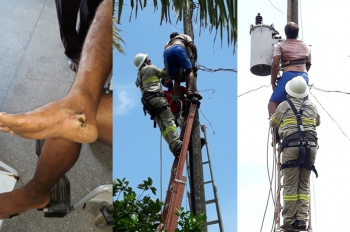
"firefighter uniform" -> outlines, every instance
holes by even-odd
[[[283,193],[284,205],[282,213],[284,225],[294,225],[295,220],[308,221],[309,191],[309,179],[311,170],[307,168],[302,168],[298,165],[293,167],[284,168]],[[278,131],[281,139],[285,140],[288,136],[297,135],[299,131],[296,116],[291,106],[287,101],[283,101],[277,108],[275,113],[272,116],[270,122],[271,127],[279,127]],[[287,95],[287,99],[291,101],[298,111],[301,107],[302,103],[304,102],[305,107],[301,118],[302,126],[306,134],[316,138],[317,138],[316,128],[320,123],[320,117],[317,112],[316,106],[309,100],[304,100],[304,98],[297,98]],[[282,154],[282,165],[292,160],[297,160],[299,156],[299,147],[295,146],[285,147]],[[315,162],[317,148],[315,142],[310,142],[311,146],[309,151],[310,163],[312,166]]]

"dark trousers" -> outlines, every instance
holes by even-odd
[[[56,4],[57,15],[59,24],[61,40],[65,49],[65,53],[67,57],[74,59],[80,58],[80,56],[85,38],[92,22],[97,8],[102,0],[55,0]],[[78,30],[76,29],[78,12],[80,13],[80,20]]]

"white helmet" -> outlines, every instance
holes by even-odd
[[[298,98],[302,98],[306,97],[309,93],[309,89],[307,84],[305,80],[302,76],[298,76],[287,82],[286,86],[285,84],[285,89],[288,94],[293,97]]]
[[[140,53],[139,53],[135,55],[134,58],[134,63],[137,69],[139,70],[145,61],[148,56],[148,54]]]

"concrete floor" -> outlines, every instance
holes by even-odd
[[[10,1],[0,0],[0,112],[16,113],[29,111],[64,96],[68,93],[76,74],[68,68],[67,59],[63,52],[63,48],[60,37],[54,0],[26,0]],[[99,185],[112,183],[112,149],[99,143],[84,144],[77,164],[67,173],[71,183],[71,200],[73,204],[92,189]],[[43,212],[31,210],[19,216],[5,221],[2,231],[13,232],[53,231],[57,232],[64,231],[112,231],[111,227],[103,229],[97,229],[94,225],[95,218],[99,213],[100,204],[94,203],[88,203],[85,209],[78,209],[62,219],[50,218],[44,218]],[[8,134],[0,133],[0,160],[18,170],[24,183],[32,177],[35,171],[37,159],[35,152],[35,141],[22,138]]]

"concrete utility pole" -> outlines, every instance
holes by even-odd
[[[297,23],[298,25],[298,0],[286,0],[288,1],[287,12],[287,23],[292,21],[293,22]]]
[[[195,116],[193,125],[191,141],[191,145],[189,149],[189,158],[190,174],[189,172],[190,179],[191,205],[191,211],[196,215],[200,213],[206,213],[205,195],[204,184],[203,169],[200,136],[200,127],[198,109],[197,110]],[[185,5],[183,17],[184,29],[184,33],[190,36],[194,40],[193,26],[192,25],[193,0],[187,0]],[[203,231],[206,232],[207,228],[206,222]],[[196,79],[195,81],[195,87],[196,85]]]

